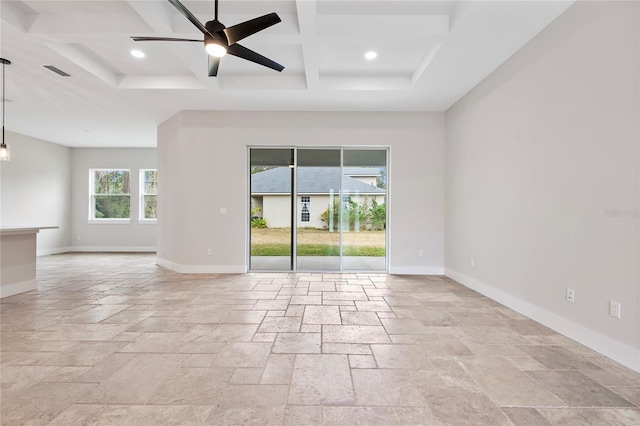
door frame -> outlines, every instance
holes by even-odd
[[[247,227],[246,238],[246,263],[248,272],[283,272],[294,273],[298,272],[339,273],[388,273],[389,269],[391,253],[390,248],[390,236],[391,232],[390,221],[390,188],[388,183],[390,179],[390,168],[391,146],[365,145],[323,146],[292,146],[276,145],[272,146],[256,145],[247,145],[247,158],[245,174],[247,178],[245,199],[247,203],[245,223]],[[386,176],[387,180],[385,198],[386,211],[385,226],[385,270],[357,270],[353,269],[343,270],[343,230],[339,223],[339,270],[310,270],[297,268],[297,216],[298,212],[297,191],[297,151],[306,149],[329,150],[340,150],[340,185],[338,196],[341,218],[342,212],[342,207],[344,156],[344,150],[370,150],[385,151],[386,165]],[[291,254],[289,270],[275,270],[251,269],[251,149],[289,149],[293,150],[293,169],[291,187]]]

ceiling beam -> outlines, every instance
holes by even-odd
[[[35,11],[22,3],[16,2],[2,1],[0,4],[0,17],[2,21],[25,33],[27,33],[40,15]]]
[[[171,16],[167,4],[168,2],[149,1],[131,0],[126,1],[150,27],[156,32],[160,34],[165,33],[169,34],[173,30],[171,22]]]
[[[317,7],[316,0],[296,0],[297,13],[299,28],[301,36],[301,43],[305,72],[306,83],[308,90],[315,90],[319,88],[319,63],[316,16],[316,9]]]
[[[98,78],[112,86],[117,86],[120,78],[117,74],[83,51],[76,45],[69,43],[43,43],[47,46],[59,54]]]

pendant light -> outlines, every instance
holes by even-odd
[[[10,147],[6,144],[5,133],[5,75],[5,66],[11,64],[11,62],[4,58],[0,58],[0,62],[2,65],[2,140],[0,146],[0,161],[10,161]]]

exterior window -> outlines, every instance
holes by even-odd
[[[107,220],[130,219],[130,170],[118,170],[92,169],[90,172],[90,220]]]
[[[140,220],[145,221],[151,221],[155,222],[157,218],[157,169],[147,169],[145,170],[140,170],[140,181],[141,185],[140,196]]]
[[[310,213],[309,209],[310,201],[310,196],[302,196],[301,199],[301,222],[310,222]]]

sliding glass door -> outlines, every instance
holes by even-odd
[[[387,149],[337,148],[307,148],[287,149],[251,148],[250,153],[250,196],[251,200],[250,225],[250,270],[332,271],[387,271],[387,226],[386,200],[387,196]]]
[[[292,224],[293,212],[292,199],[294,176],[294,149],[250,149],[250,158],[250,270],[285,270],[289,271],[293,269],[293,241]]]

